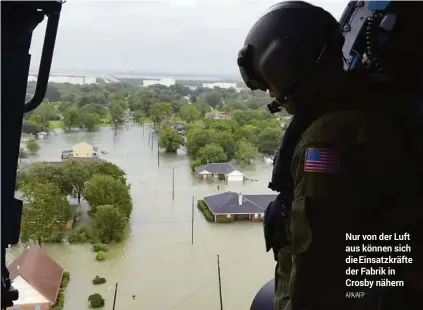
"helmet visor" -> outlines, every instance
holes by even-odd
[[[259,89],[266,92],[268,88],[266,84],[254,74],[253,66],[252,53],[253,48],[247,44],[239,51],[238,56],[237,63],[240,70],[241,75],[244,82],[250,90],[255,90]]]
[[[261,82],[251,74],[248,71],[245,67],[241,66],[239,67],[241,75],[241,76],[243,80],[247,87],[254,91],[255,90],[260,89],[258,90],[266,91],[269,89],[268,88],[265,84]]]

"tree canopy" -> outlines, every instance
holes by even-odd
[[[130,186],[126,184],[125,172],[113,163],[102,161],[97,162],[71,159],[58,164],[52,164],[45,162],[37,163],[20,170],[17,179],[18,188],[25,202],[22,224],[22,239],[40,242],[50,241],[53,235],[64,230],[64,226],[70,219],[69,211],[70,207],[67,198],[70,195],[80,198],[84,197],[90,205],[93,217],[93,232],[82,227],[69,237],[70,242],[79,241],[86,241],[94,237],[104,242],[119,241],[122,237],[132,210],[132,202],[130,194]],[[102,208],[100,213],[98,213],[99,208]],[[111,207],[115,211],[109,211]]]
[[[96,211],[94,215],[94,221],[93,226],[96,232],[96,235],[99,241],[103,243],[109,243],[113,241],[118,242],[122,240],[124,232],[126,228],[126,218],[119,210],[119,209],[111,205],[102,205],[96,207]]]
[[[184,140],[183,137],[178,134],[172,127],[168,126],[164,126],[160,128],[159,135],[159,147],[165,149],[167,153],[168,152],[172,153],[176,152],[179,147],[184,144]]]
[[[100,175],[96,174],[87,183],[84,190],[83,195],[85,199],[89,204],[93,215],[95,215],[98,206],[111,205],[118,209],[126,218],[129,218],[132,210],[132,200],[129,191],[129,186],[109,175]]]
[[[64,230],[66,224],[71,218],[72,212],[71,207],[67,201],[65,196],[61,193],[58,186],[52,183],[33,183],[26,183],[21,189],[24,205],[22,213],[21,232],[23,239],[32,240],[40,244],[45,240],[50,239],[54,232],[58,230]]]
[[[190,81],[180,81],[168,87],[163,85],[139,86],[140,81],[133,81],[127,78],[118,83],[100,83],[96,85],[67,85],[50,83],[51,95],[35,110],[25,115],[23,126],[23,132],[36,133],[43,130],[47,131],[49,126],[56,126],[60,121],[65,129],[94,130],[100,126],[111,125],[117,128],[124,124],[127,119],[131,119],[134,123],[142,125],[152,123],[160,133],[159,144],[166,152],[175,152],[179,146],[184,145],[194,163],[199,163],[205,159],[197,160],[197,154],[199,149],[209,144],[217,144],[222,148],[228,160],[236,159],[245,162],[250,162],[256,149],[261,154],[274,154],[279,146],[286,123],[276,116],[271,114],[266,107],[270,99],[266,93],[257,91],[253,92],[247,89],[237,90],[233,88],[225,89],[217,87],[213,89],[202,87],[202,82]],[[183,124],[187,130],[176,133],[175,123]],[[35,84],[28,83],[28,88],[33,92]],[[222,118],[214,116],[226,112]],[[196,88],[185,86],[196,84]]]

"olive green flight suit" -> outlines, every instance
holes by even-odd
[[[292,264],[292,245],[286,246],[280,249],[277,254],[277,263],[275,269],[275,287],[274,310],[283,310],[285,306],[289,300],[289,284],[291,272]],[[286,227],[288,231],[290,227]],[[288,234],[288,240],[290,239]]]
[[[377,308],[378,301],[374,298],[352,299],[345,298],[346,292],[363,292],[363,288],[345,286],[345,270],[348,266],[345,262],[347,245],[356,245],[346,240],[346,233],[361,234],[373,234],[397,232],[409,225],[407,221],[421,213],[418,209],[422,203],[415,207],[413,198],[419,194],[414,181],[415,160],[407,154],[403,132],[395,126],[395,121],[377,111],[355,111],[339,111],[325,114],[312,124],[304,133],[295,150],[292,165],[292,171],[295,182],[295,196],[292,206],[290,231],[292,240],[292,267],[289,286],[289,301],[284,309],[288,310],[317,309],[334,309],[341,310],[352,309],[371,310],[389,309],[384,307]],[[285,263],[286,268],[290,267],[285,256],[281,252],[279,266]],[[281,280],[286,280],[286,270],[275,275]],[[377,241],[372,241],[372,245],[378,245]],[[418,309],[409,307],[400,309]]]

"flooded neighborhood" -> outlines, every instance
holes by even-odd
[[[133,208],[127,237],[123,242],[111,245],[103,262],[96,261],[90,244],[46,244],[41,247],[72,276],[67,288],[64,309],[88,309],[87,295],[99,292],[106,300],[106,309],[111,309],[116,281],[118,285],[116,309],[218,309],[219,299],[216,256],[220,254],[223,302],[225,309],[246,309],[259,288],[273,276],[273,256],[265,251],[261,224],[248,221],[228,223],[209,223],[198,208],[194,207],[193,244],[192,239],[192,196],[196,202],[207,196],[229,191],[246,194],[272,194],[267,185],[271,171],[271,164],[257,163],[255,167],[243,171],[248,178],[256,181],[234,182],[200,182],[190,168],[189,158],[184,153],[173,154],[161,153],[157,161],[157,143],[149,144],[149,134],[151,127],[132,124],[117,130],[107,127],[93,132],[79,131],[67,133],[58,128],[46,138],[38,141],[40,151],[26,161],[60,161],[61,153],[80,141],[86,141],[98,147],[100,158],[114,163],[127,173],[127,180],[131,185]],[[22,250],[23,244],[8,251],[9,264]],[[106,279],[108,283],[94,287],[90,281],[97,275]],[[83,211],[78,225],[89,219]],[[173,168],[175,178],[173,191],[172,184]],[[86,203],[81,201],[83,208]]]
[[[272,99],[267,92],[250,90],[241,78],[236,58],[243,34],[268,3],[256,2],[255,8],[237,4],[199,4],[189,8],[174,2],[145,3],[141,2],[85,2],[80,4],[71,1],[63,4],[48,81],[41,102],[23,114],[14,197],[22,203],[19,242],[6,250],[6,262],[10,279],[20,296],[8,310],[75,310],[94,309],[127,310],[132,309],[183,310],[248,309],[258,290],[275,276],[274,254],[266,252],[262,223],[266,209],[277,193],[268,189],[274,159],[286,129],[292,118],[285,110],[273,115],[267,108]],[[43,78],[38,74],[44,34],[45,19],[34,32],[26,91],[26,102],[38,94]],[[171,27],[162,21],[179,17],[177,10],[183,17]],[[221,24],[234,21],[238,15],[241,19],[232,26]],[[230,14],[221,19],[221,11]],[[83,18],[83,12],[92,12]],[[144,23],[140,28],[134,22]],[[150,12],[139,16],[140,11]],[[202,24],[208,18],[210,23]]]

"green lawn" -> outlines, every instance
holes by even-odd
[[[97,125],[97,127],[109,127],[110,125],[111,119],[110,115],[108,115],[100,120],[100,124]],[[63,122],[60,120],[56,121],[51,121],[49,122],[49,126],[51,130],[62,128],[63,128]],[[144,121],[145,124],[152,124],[153,122],[150,118],[146,117]]]
[[[144,118],[144,124],[152,124],[153,122],[149,117],[145,117],[147,118]]]
[[[55,129],[62,128],[63,126],[63,125],[62,121],[58,120],[56,121],[50,121],[49,124],[49,128],[51,129]]]
[[[100,124],[98,124],[98,127],[106,127],[110,126],[111,118],[110,114],[109,116],[108,114],[107,116],[103,118],[100,120]]]
[[[56,129],[63,128],[63,122],[60,120],[56,121],[50,121],[49,124],[49,128],[53,130]],[[100,120],[100,124],[97,125],[97,127],[106,127],[110,126],[111,117],[110,116],[106,116],[108,117],[103,118]]]

